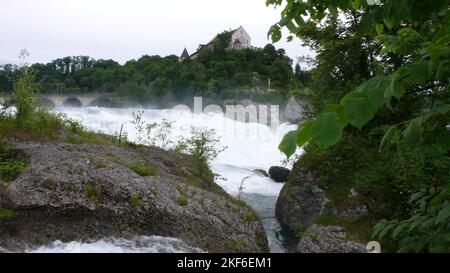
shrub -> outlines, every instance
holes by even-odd
[[[138,208],[142,206],[143,204],[143,202],[136,193],[133,193],[130,198],[130,203],[131,207],[136,208]]]
[[[18,77],[14,83],[14,92],[16,103],[16,113],[15,118],[17,127],[21,128],[27,124],[30,120],[32,114],[35,108],[33,101],[35,95],[38,91],[38,86],[35,76],[36,78],[35,72],[26,67],[22,70],[22,74]]]
[[[89,185],[86,185],[84,190],[85,194],[85,196],[89,199],[100,199],[102,195],[102,190],[100,186],[96,186],[91,184],[87,184]]]
[[[23,171],[26,167],[28,163],[24,160],[15,160],[15,155],[4,143],[0,142],[0,178],[4,181],[9,182],[15,180]]]
[[[374,228],[372,236],[379,239],[387,237],[397,242],[399,246],[398,252],[431,252],[446,253],[450,252],[450,242],[449,238],[450,230],[450,183],[443,188],[435,188],[423,189],[419,192],[411,196],[410,202],[414,209],[409,218],[401,221],[397,220],[390,221],[384,220],[377,224]]]
[[[184,206],[188,205],[188,199],[186,195],[184,194],[182,194],[178,196],[176,200],[177,204],[181,205],[179,206]]]
[[[141,176],[145,176],[143,177],[150,176],[155,176],[157,172],[157,170],[154,165],[147,164],[141,161],[135,161],[127,166]]]

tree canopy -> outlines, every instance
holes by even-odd
[[[41,85],[42,92],[57,92],[76,93],[99,92],[114,92],[122,96],[131,98],[138,101],[159,99],[163,97],[188,97],[193,95],[214,96],[223,96],[234,91],[247,91],[267,88],[268,82],[270,78],[272,88],[286,92],[298,85],[298,81],[293,72],[291,60],[283,49],[276,49],[273,45],[269,44],[260,49],[227,49],[230,34],[225,32],[218,35],[213,48],[201,50],[197,59],[181,61],[177,56],[171,55],[166,57],[145,55],[138,59],[129,61],[122,65],[112,60],[95,60],[87,56],[78,56],[61,58],[46,64],[33,64],[31,69],[36,71],[36,76]],[[6,65],[0,72],[0,91],[12,92],[12,84],[16,69],[13,65]]]

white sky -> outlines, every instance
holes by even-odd
[[[47,62],[57,58],[68,56],[86,55],[99,59],[113,59],[122,63],[131,59],[136,59],[145,54],[166,56],[171,54],[180,55],[185,45],[190,53],[194,52],[199,43],[206,43],[216,34],[242,25],[251,36],[253,46],[262,47],[269,42],[267,38],[267,31],[273,23],[277,22],[280,16],[280,10],[265,6],[265,0],[0,0],[0,63],[17,62],[17,56],[23,47],[31,53],[28,62]],[[285,48],[291,58],[302,55],[309,54],[309,50],[302,48],[298,39],[288,44],[284,39],[274,46]]]

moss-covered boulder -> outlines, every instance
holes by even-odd
[[[142,235],[154,235],[176,237],[193,246],[212,252],[264,252],[268,250],[267,239],[261,222],[258,217],[248,217],[255,214],[249,207],[231,197],[213,182],[214,177],[207,168],[198,168],[198,164],[193,164],[190,157],[150,147],[122,147],[85,144],[16,142],[11,145],[26,157],[28,165],[14,181],[0,181],[0,247],[20,252],[26,246],[30,247],[48,244],[56,240],[67,241],[91,241],[109,237],[130,237]]]

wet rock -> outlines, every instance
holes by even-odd
[[[259,169],[255,169],[257,170],[253,170],[254,173],[260,176],[265,177],[269,177],[269,175],[265,170]]]
[[[323,213],[327,201],[325,193],[317,184],[315,178],[306,170],[296,165],[291,173],[290,182],[285,185],[281,191],[276,204],[276,215],[282,224],[286,225],[290,230],[294,232],[299,229],[303,229],[313,224],[318,217]]]
[[[200,172],[189,156],[171,153],[157,148],[145,147],[128,148],[102,145],[18,142],[12,144],[25,155],[29,163],[26,169],[16,180],[6,183],[0,182],[0,198],[3,208],[11,212],[8,218],[0,217],[0,248],[21,251],[25,247],[36,247],[49,244],[57,240],[64,242],[74,241],[89,242],[108,237],[125,238],[154,235],[179,238],[191,246],[214,252],[263,252],[268,250],[267,238],[260,220],[256,217],[248,217],[255,214],[250,208],[235,200],[214,183],[212,173],[205,168]]]
[[[284,167],[274,166],[269,169],[269,174],[272,179],[277,182],[287,182],[291,171]]]
[[[303,253],[367,253],[366,245],[355,241],[350,240],[342,227],[336,226],[331,226],[313,225],[304,232],[304,234],[302,238],[297,246],[296,252]]]

